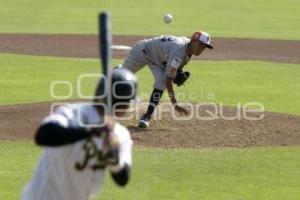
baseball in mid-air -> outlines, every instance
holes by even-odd
[[[164,22],[167,24],[171,23],[173,18],[171,14],[167,13],[169,14],[165,14],[163,20],[164,18]]]

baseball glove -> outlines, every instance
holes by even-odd
[[[184,85],[184,84],[190,76],[190,73],[187,71],[184,72],[182,69],[178,69],[176,75],[175,80],[174,78],[173,83],[177,85],[178,87]]]

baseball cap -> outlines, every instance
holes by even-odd
[[[194,40],[198,41],[206,46],[207,48],[212,49],[213,49],[213,46],[211,44],[211,40],[209,34],[205,32],[201,31],[198,31],[194,33],[192,37],[192,40]]]

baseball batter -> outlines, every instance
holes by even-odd
[[[189,76],[189,72],[183,72],[182,69],[189,61],[192,55],[200,55],[206,47],[212,49],[211,40],[208,33],[199,31],[194,33],[190,39],[186,37],[178,37],[167,35],[139,41],[131,50],[128,56],[122,66],[127,69],[135,73],[141,69],[147,64],[150,68],[155,80],[147,112],[142,117],[139,122],[139,127],[144,128],[148,127],[150,122],[151,117],[155,109],[159,102],[165,88],[166,88],[171,101],[176,111],[181,114],[188,115],[189,111],[188,109],[182,106],[178,105],[174,92],[173,83],[175,83],[179,86],[183,84]]]
[[[95,103],[87,103],[69,104],[59,107],[49,116],[44,119],[36,133],[35,140],[37,144],[45,146],[45,150],[39,161],[34,177],[24,188],[21,199],[26,200],[86,200],[99,192],[102,186],[105,174],[105,169],[109,170],[114,181],[119,185],[123,186],[127,184],[130,174],[130,170],[132,162],[131,153],[132,141],[128,129],[112,119],[113,118],[105,117],[105,107],[99,105],[105,101],[96,97]],[[112,97],[112,105],[117,109],[122,109],[122,111],[113,112],[116,116],[120,116],[124,114],[124,109],[128,108],[128,104],[131,99],[135,98],[136,90],[136,80],[134,75],[129,71],[125,69],[115,69],[112,73],[112,83],[115,93],[118,94],[117,98]],[[96,95],[103,94],[103,90],[105,83],[103,78],[99,83]]]

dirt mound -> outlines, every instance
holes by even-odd
[[[99,58],[97,35],[64,34],[11,34],[0,33],[0,52],[5,53],[11,53],[35,55],[39,55],[63,57]],[[224,60],[256,60],[291,63],[300,63],[300,41],[282,40],[243,39],[231,38],[213,38],[214,51],[205,51],[201,56],[197,57],[194,56],[193,59]],[[133,46],[138,40],[151,37],[152,36],[127,36],[113,35],[113,41],[114,45],[122,45]],[[125,50],[113,50],[113,58],[125,58],[129,52]]]
[[[131,130],[135,145],[152,147],[175,148],[182,148],[227,147],[244,147],[267,146],[300,146],[300,116],[288,115],[266,112],[265,111],[263,120],[252,121],[242,118],[239,120],[228,120],[221,117],[214,120],[202,120],[195,116],[188,120],[172,120],[171,115],[171,110],[164,108],[161,120],[152,120],[150,128],[145,130],[140,129],[136,127],[137,119],[140,115],[135,119],[124,121],[122,122]],[[35,131],[41,119],[49,113],[50,109],[51,103],[38,103],[31,104],[8,106],[0,106],[0,139],[9,140],[32,140]],[[229,107],[224,107],[222,116],[235,116],[238,110],[237,108]],[[204,107],[199,111],[203,113],[207,108]],[[143,113],[145,108],[141,108],[138,113]]]

